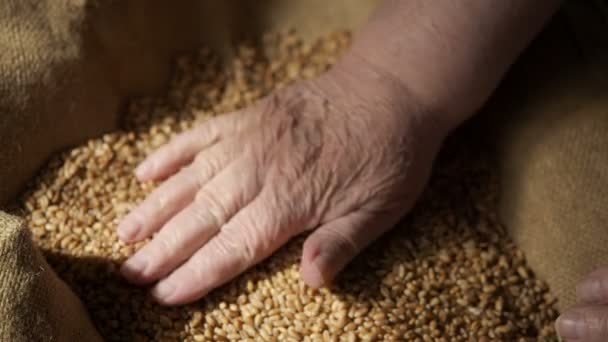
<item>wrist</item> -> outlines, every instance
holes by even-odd
[[[414,87],[386,69],[382,68],[351,50],[347,53],[324,75],[329,81],[323,83],[334,83],[339,88],[344,89],[343,93],[335,97],[351,103],[365,102],[364,106],[368,107],[367,113],[379,119],[379,116],[385,117],[395,123],[415,122],[418,130],[431,137],[436,137],[441,140],[460,123],[447,113],[438,102],[430,101],[422,95],[418,88]]]
[[[377,73],[392,79],[415,98],[444,125],[451,130],[475,113],[479,109],[494,90],[502,77],[516,57],[558,7],[559,0],[490,2],[480,0],[465,2],[432,2],[421,0],[403,1],[385,0],[367,23],[355,36],[352,47],[343,60],[353,72],[359,72],[360,65],[366,65]]]
[[[386,87],[391,88],[385,92],[394,94],[400,99],[399,93],[405,90],[409,95],[406,100],[415,102],[444,129],[449,132],[457,127],[464,121],[474,114],[494,89],[495,84],[490,84],[484,74],[479,75],[469,68],[470,63],[459,63],[467,58],[462,57],[458,60],[435,52],[431,53],[422,48],[417,49],[412,46],[412,50],[401,53],[397,56],[382,53],[381,49],[371,49],[365,50],[360,47],[370,45],[363,42],[355,42],[352,50],[344,57],[343,62],[345,68],[354,70],[354,77],[361,73],[362,65],[366,65],[366,69],[371,69],[384,80],[392,80],[386,83]],[[446,45],[438,36],[428,36],[422,47],[430,46],[431,51],[436,46]]]

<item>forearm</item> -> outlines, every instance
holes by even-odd
[[[418,0],[386,0],[370,19],[369,23],[356,34],[352,48],[339,64],[351,68],[355,73],[366,69],[363,64],[378,72],[376,77],[391,80],[404,86],[426,106],[440,115],[450,126],[454,126],[466,119],[480,107],[495,88],[506,71],[521,52],[558,8],[560,0],[531,1],[527,0],[494,1],[480,0],[456,1],[440,0],[436,1]]]

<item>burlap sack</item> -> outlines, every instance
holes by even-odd
[[[0,315],[1,319],[0,328],[0,341],[21,342],[48,341],[101,341],[84,308],[78,298],[72,293],[64,282],[60,280],[33,245],[29,231],[18,218],[0,211]]]
[[[213,40],[204,37],[215,37],[222,40],[222,32],[215,30],[213,35],[195,35],[205,31],[205,24],[214,25],[212,20],[200,21],[195,10],[205,13],[204,6],[212,7],[211,2],[181,1],[176,4],[160,1],[135,1],[39,0],[0,0],[0,202],[5,202],[14,196],[24,183],[50,154],[58,149],[115,128],[122,99],[126,96],[158,91],[166,80],[170,55],[176,48],[192,49],[203,43],[212,44]],[[13,218],[0,212],[0,341],[91,341],[100,340],[82,305],[74,294],[53,272],[33,247],[26,228]],[[221,18],[222,10],[215,10],[215,18]]]
[[[549,27],[520,59],[485,110],[482,128],[490,133],[490,143],[497,143],[497,153],[502,179],[501,217],[519,248],[524,251],[530,265],[541,278],[547,281],[559,300],[558,307],[562,309],[574,303],[576,283],[588,272],[602,265],[608,265],[608,29],[608,17],[587,2],[568,2]]]
[[[159,92],[167,79],[171,58],[179,51],[191,50],[201,45],[210,45],[229,57],[233,40],[244,34],[258,36],[263,31],[295,27],[307,37],[323,31],[356,27],[363,22],[378,0],[289,0],[256,1],[252,0],[211,1],[181,0],[172,2],[157,0],[0,0],[0,204],[10,200],[53,151],[115,128],[122,103],[126,97]],[[499,141],[497,153],[503,176],[502,214],[518,245],[526,252],[532,266],[556,291],[562,304],[571,303],[573,283],[581,274],[608,260],[602,237],[603,204],[607,202],[603,186],[606,182],[604,149],[607,142],[604,134],[606,106],[604,92],[605,63],[592,63],[603,59],[595,46],[600,46],[603,19],[597,19],[599,12],[581,5],[567,9],[533,46],[512,73],[486,111],[493,127],[502,127],[492,134],[492,141]],[[23,305],[37,312],[53,312],[49,302]],[[0,277],[0,291],[13,293],[22,282],[8,283]],[[22,338],[29,337],[27,329],[18,331],[1,321],[0,328]],[[70,290],[47,287],[47,293],[72,298]],[[10,257],[20,260],[29,249],[20,246]],[[2,220],[0,232],[10,231],[13,221]],[[36,327],[38,323],[24,319],[22,325]],[[30,246],[27,237],[19,243]],[[18,313],[11,322],[19,323]],[[83,321],[78,326],[91,326]]]
[[[221,2],[199,1],[181,1],[171,2],[152,0],[101,1],[93,0],[0,0],[0,145],[2,149],[0,156],[0,203],[10,199],[48,156],[59,148],[115,128],[122,99],[126,96],[151,93],[160,90],[166,80],[171,55],[177,50],[195,48],[204,43],[210,45],[218,41],[226,41],[226,32],[219,30],[230,26],[216,24],[224,14]],[[197,15],[207,12],[215,14],[203,20]]]

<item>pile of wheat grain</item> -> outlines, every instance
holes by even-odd
[[[266,35],[259,49],[244,45],[238,48],[235,59],[225,66],[206,49],[180,59],[166,97],[133,100],[125,116],[123,130],[97,138],[54,157],[23,196],[23,207],[36,241],[57,271],[79,294],[103,336],[110,341],[222,341],[226,340],[273,341],[367,341],[371,340],[446,341],[534,340],[551,339],[554,333],[552,323],[557,314],[546,285],[532,275],[521,252],[516,249],[497,222],[494,205],[497,188],[492,169],[469,142],[456,139],[442,155],[430,184],[419,203],[404,222],[358,257],[339,278],[333,288],[318,290],[307,288],[299,278],[298,267],[303,237],[294,240],[269,259],[193,305],[176,308],[159,307],[146,294],[146,290],[129,285],[118,274],[119,264],[142,245],[128,246],[118,241],[115,231],[118,221],[150,192],[154,185],[137,183],[132,170],[146,155],[198,120],[246,106],[262,96],[297,79],[313,77],[327,69],[348,45],[349,36],[336,32],[307,45],[291,34]]]

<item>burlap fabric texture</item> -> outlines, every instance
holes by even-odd
[[[101,341],[85,310],[80,301],[67,286],[64,282],[60,280],[35,247],[32,242],[29,231],[20,219],[1,213],[0,218],[0,283],[0,341],[22,342],[43,341]]]
[[[608,17],[595,7],[585,3],[572,1],[565,4],[564,8],[513,68],[482,114],[480,128],[489,133],[489,143],[496,145],[501,175],[500,215],[519,248],[524,251],[529,263],[540,278],[546,280],[558,298],[558,308],[563,309],[575,303],[575,285],[587,273],[598,267],[608,265],[608,157]]]

